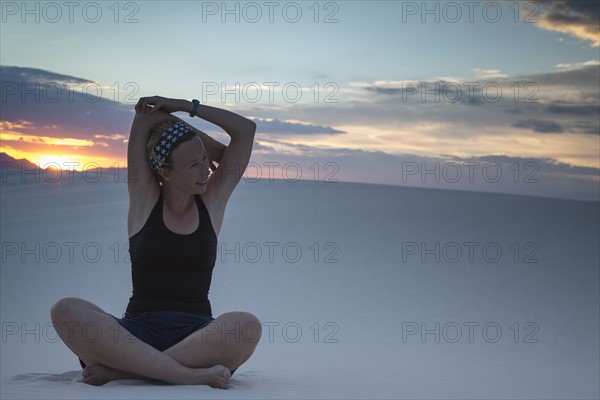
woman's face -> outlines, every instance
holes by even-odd
[[[200,138],[194,135],[194,138],[178,145],[171,153],[172,164],[170,170],[166,171],[168,176],[165,179],[170,186],[193,194],[206,192],[206,185],[209,174],[209,161],[207,153]]]

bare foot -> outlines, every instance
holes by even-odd
[[[100,364],[95,364],[97,365],[86,366],[82,373],[84,383],[96,386],[100,386],[110,381],[120,379],[127,379],[124,375],[123,371],[116,370],[105,366]]]
[[[231,374],[230,370],[226,367],[222,365],[218,365],[208,368],[200,368],[194,369],[194,377],[191,384],[205,384],[210,386],[214,388],[227,389],[229,388],[231,378]]]
[[[97,386],[101,386],[110,381],[121,379],[140,379],[157,382],[158,381],[132,373],[114,369],[97,363],[96,365],[86,366],[82,373],[84,383]],[[231,373],[229,369],[221,365],[217,365],[209,368],[199,368],[191,369],[192,375],[189,384],[198,385],[208,385],[214,388],[228,389],[231,378]]]

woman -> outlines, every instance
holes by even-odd
[[[123,318],[117,318],[84,299],[69,297],[58,300],[51,308],[52,321],[61,339],[78,356],[83,369],[83,382],[98,386],[115,379],[140,379],[178,384],[205,384],[218,388],[228,389],[232,373],[251,356],[261,336],[261,323],[254,315],[244,312],[227,312],[214,320],[207,295],[216,255],[217,237],[222,225],[226,203],[249,163],[256,127],[254,122],[229,111],[192,102],[155,96],[142,98],[137,102],[128,144],[128,187],[129,197],[128,230],[132,268],[133,292]],[[170,114],[179,111],[184,111],[220,126],[231,136],[230,144],[225,146]]]

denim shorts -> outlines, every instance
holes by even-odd
[[[215,318],[179,311],[151,311],[132,316],[126,313],[122,318],[118,318],[109,313],[118,323],[129,331],[133,336],[155,348],[162,352],[172,346],[181,341],[192,333],[208,325]],[[82,368],[86,367],[85,363],[79,359]]]

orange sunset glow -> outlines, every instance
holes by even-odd
[[[93,168],[106,168],[126,165],[126,156],[120,157],[115,157],[100,153],[93,148],[109,148],[108,144],[102,141],[97,141],[86,139],[80,139],[68,137],[54,137],[41,135],[31,132],[34,128],[31,123],[24,121],[17,123],[12,123],[8,121],[0,121],[0,130],[2,141],[0,152],[3,152],[16,159],[26,159],[42,168],[46,168],[81,171]],[[111,136],[95,135],[94,139],[102,139],[106,138],[126,142],[124,135],[115,134]],[[56,131],[57,126],[46,127]],[[25,134],[22,130],[30,131]]]

